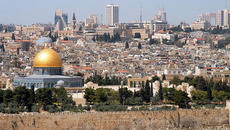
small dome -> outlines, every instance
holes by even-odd
[[[189,70],[186,74],[186,76],[190,77],[194,75],[193,74],[192,71]]]
[[[35,58],[33,62],[33,67],[62,67],[62,61],[58,53],[55,51],[51,49],[44,49],[38,53]]]
[[[194,89],[194,86],[189,86],[189,89],[192,90]]]
[[[91,81],[86,84],[88,85],[93,85],[93,81],[92,83]]]
[[[64,86],[64,81],[63,80],[59,80],[57,83],[57,86]]]
[[[44,46],[44,43],[52,43],[53,41],[51,38],[47,37],[41,37],[41,38],[37,40],[36,45],[37,46]]]

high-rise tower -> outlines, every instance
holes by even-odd
[[[114,25],[119,23],[119,9],[118,5],[116,5],[110,4],[112,5],[107,5],[106,8],[106,24],[109,25]]]
[[[58,9],[58,11],[57,9],[55,13],[54,24],[56,28],[56,30],[63,30],[66,26],[67,28],[68,22],[68,14],[64,14],[62,9]]]

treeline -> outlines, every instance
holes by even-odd
[[[121,38],[119,33],[117,33],[113,36],[109,36],[111,35],[108,33],[104,33],[104,35],[100,36],[97,34],[95,38],[95,36],[91,39],[95,42],[96,41],[102,41],[112,43],[121,41]]]
[[[202,105],[200,104],[206,105],[204,104],[209,104],[212,102],[216,103],[217,104],[221,102],[225,102],[225,101],[230,99],[230,87],[227,82],[228,81],[214,81],[213,79],[207,80],[205,79],[201,76],[194,78],[185,77],[184,80],[180,80],[179,78],[175,76],[169,83],[178,85],[182,83],[182,82],[186,82],[190,84],[188,85],[193,85],[196,90],[191,92],[192,96],[192,101],[197,104]]]
[[[100,75],[95,74],[94,76],[91,76],[85,80],[85,83],[91,82],[96,83],[100,86],[107,85],[121,85],[121,81],[123,81],[123,85],[127,85],[127,78],[123,79],[120,77],[112,76],[110,79],[107,75],[104,77]]]
[[[227,81],[222,82],[221,80],[217,82],[214,82],[213,79],[207,80],[202,77],[203,76],[197,76],[196,78],[190,77],[192,78],[188,77],[185,77],[184,80],[180,80],[178,76],[175,76],[170,82],[170,84],[173,84],[178,85],[182,83],[183,82],[189,83],[189,85],[191,85],[195,87],[196,89],[204,91],[209,91],[210,87],[212,91],[213,90],[220,91],[230,92],[230,88],[227,82]]]
[[[230,34],[230,29],[223,29],[222,27],[216,26],[218,27],[211,30],[211,29],[208,31],[212,33],[210,34]]]
[[[63,87],[61,88],[41,88],[35,91],[33,85],[31,89],[27,89],[26,87],[22,86],[23,87],[18,87],[13,90],[0,90],[0,112],[5,113],[9,113],[30,112],[39,112],[41,108],[42,109],[46,111],[52,112],[67,111],[78,111],[78,107],[76,107],[76,105],[71,96],[68,96],[67,92]]]
[[[100,88],[95,90],[92,88],[86,88],[84,97],[89,104],[93,104],[104,103],[107,105],[115,104],[128,105],[133,105],[154,104],[162,104],[165,100],[170,101],[170,103],[177,105],[182,108],[189,108],[189,104],[188,104],[190,100],[187,95],[187,93],[182,91],[178,91],[174,89],[170,89],[170,91],[167,90],[169,89],[163,89],[161,83],[160,84],[160,88],[158,93],[154,96],[153,93],[153,87],[150,83],[154,82],[160,78],[157,77],[152,77],[154,78],[150,81],[147,80],[146,84],[142,86],[142,88],[138,91],[133,92],[129,90],[126,88],[121,88],[117,91],[111,89],[105,88]]]
[[[226,47],[230,42],[230,37],[229,37],[224,40],[219,40],[217,44],[218,45],[213,46],[216,48],[221,49],[225,49]]]
[[[169,29],[172,30],[174,32],[187,32],[187,33],[195,31],[194,30],[194,29],[189,28],[191,27],[187,27],[183,30],[180,25],[176,26]]]

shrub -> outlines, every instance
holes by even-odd
[[[17,113],[19,113],[19,109],[18,105],[14,102],[11,102],[8,106],[8,110],[7,108],[6,113],[12,114]]]
[[[5,109],[7,108],[7,105],[3,103],[1,103],[0,106],[0,112],[5,113]]]
[[[143,103],[143,99],[140,97],[136,97],[134,100],[135,104],[142,105]]]
[[[40,109],[41,107],[37,105],[33,105],[35,106],[32,106],[32,112],[40,112]]]
[[[79,104],[77,108],[79,109],[77,110],[83,111],[84,109],[82,105],[83,104]]]
[[[149,107],[147,106],[141,106],[139,109],[139,111],[149,111]]]
[[[214,109],[215,107],[215,105],[213,104],[209,104],[205,105],[205,108],[210,109]]]
[[[89,111],[91,110],[91,107],[88,105],[84,107],[84,110]]]
[[[134,107],[133,108],[132,106],[131,111],[138,111],[138,108]]]
[[[95,109],[97,110],[95,111],[126,111],[128,107],[129,106],[123,105],[107,105],[101,104],[97,104],[92,107]]]
[[[47,107],[46,105],[46,110],[51,113],[59,112],[60,111],[57,107],[56,105],[48,105]]]
[[[161,101],[159,96],[154,96],[156,97],[151,97],[150,101],[152,105],[156,105]]]
[[[127,99],[125,103],[126,105],[130,105],[134,104],[134,99],[131,97]]]

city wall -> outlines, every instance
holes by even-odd
[[[165,111],[160,111],[138,112],[104,112],[82,113],[66,113],[44,114],[21,114],[16,115],[0,114],[0,130],[6,130],[21,129],[25,130],[48,129],[76,129],[83,130],[87,129],[94,130],[102,129],[109,130],[120,130],[138,129],[147,130],[151,129],[180,128],[186,129],[203,128],[213,126],[229,126],[229,111],[222,109],[223,110],[212,109],[206,110],[202,109],[200,110],[187,110]]]

